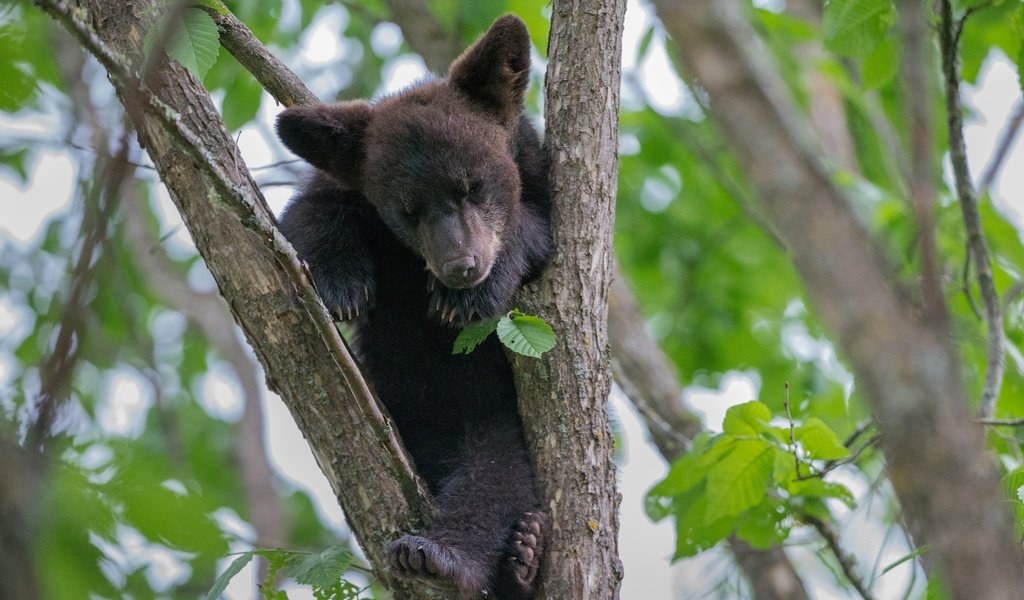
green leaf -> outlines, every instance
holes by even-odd
[[[319,587],[327,587],[332,586],[339,582],[351,563],[353,558],[352,554],[347,548],[340,546],[333,546],[317,554],[310,556],[292,569],[290,575],[299,583]]]
[[[739,517],[736,522],[736,535],[757,549],[766,549],[779,544],[787,538],[790,529],[785,508],[769,498],[765,498],[762,502]]]
[[[1020,501],[1024,499],[1021,494],[1021,488],[1024,487],[1024,468],[1019,468],[1009,473],[1002,478],[1002,485],[1004,493],[1004,499],[1012,501]]]
[[[735,516],[761,502],[772,479],[777,449],[765,441],[757,439],[743,439],[737,441],[732,452],[720,461],[716,467],[708,473],[708,506],[705,522],[710,523],[725,517]]]
[[[230,580],[242,570],[252,559],[255,555],[255,551],[249,551],[244,553],[234,560],[215,580],[212,586],[205,596],[205,600],[217,600],[225,590]]]
[[[453,345],[452,354],[469,354],[493,332],[497,328],[499,319],[489,319],[482,321],[473,323],[463,328],[458,335]]]
[[[795,433],[796,439],[803,447],[811,459],[832,460],[843,458],[849,455],[849,451],[841,442],[838,437],[828,426],[825,422],[816,417],[811,417],[802,425],[796,428]]]
[[[555,337],[551,327],[542,319],[533,315],[525,315],[516,310],[498,320],[496,329],[501,342],[513,351],[531,357],[538,358],[545,352],[554,347]]]
[[[733,529],[735,521],[734,517],[725,517],[708,522],[707,516],[709,501],[705,488],[701,486],[690,491],[675,500],[672,508],[676,521],[676,548],[673,560],[693,556],[712,547],[727,536]]]
[[[799,480],[790,480],[785,487],[791,496],[815,499],[834,498],[839,500],[852,510],[857,505],[854,495],[846,486],[836,483],[826,482],[818,477]]]
[[[842,56],[861,57],[869,53],[884,36],[896,16],[892,0],[829,0],[825,5],[823,21],[826,48]]]
[[[167,18],[161,19],[146,35],[144,43],[147,53],[151,51],[159,32],[168,26],[176,29],[166,48],[167,54],[198,77],[202,79],[216,60],[219,52],[219,34],[216,24],[207,12],[199,8],[190,8],[184,13],[181,23],[170,23]]]
[[[222,115],[225,126],[229,131],[235,131],[251,121],[256,117],[261,103],[263,88],[249,73],[240,73],[226,90],[222,106]]]
[[[896,37],[890,36],[881,41],[865,58],[862,64],[862,84],[867,89],[879,89],[891,81],[895,76],[898,70],[900,58]]]
[[[727,434],[747,436],[755,436],[767,429],[771,414],[770,410],[765,404],[755,401],[752,401],[733,406],[727,410],[723,423],[723,431]]]

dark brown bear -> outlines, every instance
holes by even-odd
[[[539,274],[549,257],[551,242],[545,158],[536,133],[523,114],[530,48],[526,27],[517,17],[505,16],[453,63],[446,78],[428,81],[372,104],[362,101],[285,110],[278,119],[277,132],[286,146],[318,169],[281,216],[281,229],[310,268],[323,301],[340,318],[355,322],[361,363],[437,502],[439,510],[426,532],[402,536],[388,547],[390,566],[396,573],[458,590],[460,598],[531,598],[542,547],[543,520],[519,418],[511,369],[494,335],[468,355],[452,354],[457,325],[506,313],[520,284]]]

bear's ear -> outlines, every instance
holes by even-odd
[[[529,80],[530,58],[530,43],[528,31],[524,22],[514,15],[506,15],[496,20],[487,32],[451,64],[448,77],[450,84],[496,115],[504,125],[509,126],[515,123],[524,106],[525,93]]]
[[[366,154],[365,135],[372,118],[372,107],[364,101],[352,101],[333,105],[327,105],[289,108],[278,115],[276,127],[278,136],[287,148],[309,163],[333,176],[342,185],[355,189],[361,186],[362,169]]]

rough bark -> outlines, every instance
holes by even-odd
[[[973,598],[983,588],[988,599],[1018,598],[1024,583],[1012,524],[1001,502],[996,469],[984,449],[982,432],[970,419],[958,358],[945,325],[937,320],[922,321],[919,311],[899,284],[808,144],[808,133],[771,62],[746,19],[744,6],[736,0],[656,0],[655,4],[689,74],[697,79],[709,96],[713,114],[749,176],[769,220],[791,252],[812,301],[826,326],[834,333],[878,419],[889,476],[917,542],[930,546],[953,598]]]
[[[546,145],[551,164],[549,180],[553,197],[554,256],[543,277],[520,295],[520,307],[544,317],[557,333],[556,347],[540,359],[514,359],[521,410],[549,522],[541,598],[617,598],[622,569],[617,550],[618,504],[607,403],[611,383],[607,330],[607,298],[612,272],[611,242],[618,161],[617,153],[621,39],[625,2],[621,0],[557,0],[553,3],[546,88]]]
[[[148,89],[176,114],[166,115],[140,88],[125,60],[139,68],[141,35],[156,13],[151,3],[83,2],[84,14],[60,2],[40,2],[102,60],[137,129],[140,143],[148,151],[233,314],[266,370],[269,386],[279,392],[309,442],[315,456],[344,509],[350,525],[374,566],[383,565],[385,547],[392,539],[424,522],[430,503],[385,420],[354,391],[338,358],[336,331],[322,326],[330,322],[325,309],[310,293],[309,282],[297,277],[298,263],[290,246],[282,245],[272,226],[274,221],[201,83],[177,64],[168,64],[147,81]],[[376,568],[377,577],[401,596],[412,597],[412,588],[395,580],[385,569]],[[191,131],[199,146],[185,147],[181,131]],[[81,25],[85,15],[95,36]],[[238,210],[239,202],[249,208],[251,215]]]

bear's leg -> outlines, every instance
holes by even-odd
[[[532,472],[517,416],[513,413],[504,418],[496,415],[486,425],[469,428],[452,473],[442,484],[437,496],[438,514],[429,530],[424,535],[406,535],[392,543],[389,549],[389,564],[397,574],[457,586],[462,598],[495,598],[499,571],[504,561],[517,557],[525,563],[539,557],[537,537],[532,531],[527,513],[536,512],[538,502]],[[517,576],[525,581],[532,578],[528,568],[512,570],[501,587],[520,590],[513,598],[528,598],[532,587],[532,580],[523,586],[515,582]],[[513,551],[516,539],[534,545],[532,557],[520,543],[518,551]],[[497,596],[504,600],[504,593]]]

